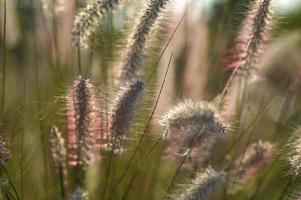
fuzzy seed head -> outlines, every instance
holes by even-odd
[[[149,4],[137,24],[132,35],[128,46],[127,51],[123,57],[123,61],[122,63],[121,70],[120,81],[123,82],[138,78],[138,70],[142,67],[143,63],[142,63],[144,51],[145,49],[147,40],[154,25],[159,16],[169,0],[150,0]]]
[[[123,139],[130,133],[130,130],[141,98],[142,93],[144,90],[144,84],[140,81],[136,80],[127,83],[122,86],[119,91],[114,102],[111,114],[110,123],[110,136],[115,139],[115,148],[117,151],[121,147],[117,144]]]
[[[165,114],[162,118],[160,122],[162,126],[172,130],[187,130],[200,132],[215,133],[222,133],[225,131],[225,127],[218,113],[218,110],[211,104],[207,102],[194,102],[190,100],[186,100],[181,102],[176,106]]]
[[[96,152],[101,146],[103,135],[100,129],[100,123],[99,112],[95,94],[93,86],[88,79],[81,76],[76,80],[75,80],[72,88],[71,88],[67,97],[67,139],[68,161],[69,165],[76,165],[83,164],[87,165],[94,161],[96,157]]]
[[[286,158],[291,168],[290,171],[290,173],[297,175],[300,173],[301,169],[301,128],[300,128],[296,130],[292,137],[291,144],[290,142],[288,146],[289,148],[288,154],[287,152],[285,159]]]
[[[196,174],[196,176],[192,181],[185,189],[183,193],[179,196],[174,199],[178,200],[201,200],[210,199],[211,194],[217,189],[225,183],[225,179],[226,175],[224,171],[218,172],[209,167],[204,172],[200,172]]]
[[[250,8],[247,15],[245,19],[242,23],[242,26],[237,38],[236,39],[236,47],[230,53],[230,58],[228,62],[228,68],[234,68],[239,65],[241,70],[249,70],[252,68],[254,68],[261,54],[265,47],[266,41],[268,40],[271,27],[271,17],[272,15],[271,0],[255,0],[250,3]]]
[[[190,167],[199,162],[198,154],[199,150],[203,150],[204,156],[208,154],[217,137],[224,135],[226,128],[225,124],[218,114],[218,110],[214,106],[207,102],[194,102],[190,100],[187,100],[180,103],[165,114],[162,118],[160,122],[161,125],[169,130],[168,140],[167,147],[164,153],[169,157],[173,158],[175,156],[187,156],[191,162],[184,166]],[[189,151],[192,154],[188,155]]]
[[[85,10],[79,13],[74,22],[74,24],[72,32],[72,38],[74,45],[78,47],[82,46],[83,47],[87,47],[88,45],[90,35],[92,34],[99,23],[101,15],[102,15],[107,12],[114,9],[119,3],[119,0],[96,0],[96,1],[88,5]]]
[[[57,170],[57,173],[60,170],[62,165],[65,165],[66,161],[66,151],[64,138],[63,138],[61,133],[58,128],[59,127],[53,126],[51,129],[49,140],[50,140],[50,146],[52,159],[56,170]]]

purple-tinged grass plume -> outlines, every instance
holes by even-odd
[[[169,0],[150,0],[149,4],[141,17],[138,22],[138,23],[134,29],[127,48],[127,51],[123,57],[121,68],[120,82],[132,80],[138,78],[138,72],[140,68],[142,68],[143,63],[142,61],[146,43],[151,31],[155,24],[159,16]]]
[[[271,29],[272,9],[271,0],[254,0],[250,2],[250,7],[248,12],[243,22],[240,30],[236,39],[236,46],[230,54],[230,59],[228,63],[228,68],[234,68],[238,67],[243,70],[248,70],[255,67],[257,61],[260,57],[261,52],[263,51]]]
[[[117,151],[122,151],[121,142],[124,139],[129,135],[130,131],[141,97],[144,90],[144,83],[138,80],[136,80],[127,83],[122,86],[119,90],[113,103],[114,103],[111,113],[110,122],[110,128],[111,146],[114,145],[114,151],[119,152]]]
[[[247,147],[245,154],[244,154],[237,159],[234,163],[234,167],[230,170],[228,174],[229,176],[229,180],[231,184],[229,184],[228,192],[233,194],[237,192],[241,189],[243,185],[248,183],[259,171],[271,161],[271,156],[275,153],[275,149],[274,145],[269,142],[265,142],[259,141]]]
[[[87,6],[85,10],[79,13],[75,20],[72,32],[72,38],[75,45],[79,47],[80,46],[86,47],[88,43],[89,37],[95,29],[99,23],[100,19],[99,19],[101,15],[102,15],[106,12],[113,10],[119,3],[119,0],[97,0]]]
[[[175,196],[171,199],[178,200],[202,200],[211,199],[212,195],[217,195],[218,191],[220,192],[223,185],[224,185],[226,178],[226,173],[222,171],[218,172],[209,167],[205,171],[196,173],[195,178],[186,186],[184,186],[182,194],[178,195],[173,195]]]
[[[78,165],[88,165],[97,158],[97,153],[102,143],[103,135],[100,129],[100,120],[98,107],[94,89],[89,79],[79,76],[74,82],[73,87],[71,88],[67,97],[67,114],[66,112],[67,120],[67,146],[68,164],[73,166]]]

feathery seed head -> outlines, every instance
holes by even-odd
[[[50,136],[50,146],[52,159],[56,170],[59,171],[61,167],[61,166],[65,165],[66,161],[66,151],[64,138],[63,138],[61,133],[57,127],[55,126],[54,125],[51,129]]]
[[[138,80],[134,80],[125,84],[121,87],[119,92],[115,100],[114,99],[114,104],[111,112],[110,125],[110,136],[115,139],[115,144],[117,144],[117,149],[115,145],[116,150],[120,149],[118,144],[122,138],[124,138],[130,133],[130,129],[142,94],[144,90],[144,83]]]
[[[300,128],[296,130],[292,137],[291,141],[288,145],[289,150],[285,157],[287,160],[291,168],[290,171],[290,173],[297,175],[300,173],[301,169],[301,128]]]
[[[234,68],[239,65],[241,70],[249,70],[256,65],[259,55],[264,48],[266,42],[269,36],[269,33],[271,29],[271,17],[272,15],[271,0],[255,0],[250,3],[250,8],[248,13],[245,19],[242,23],[242,26],[237,38],[236,39],[236,47],[230,53],[230,58],[228,62],[228,68]]]
[[[128,46],[127,51],[123,57],[123,63],[122,61],[120,80],[122,82],[130,80],[137,79],[138,77],[138,71],[142,66],[143,55],[145,48],[147,40],[154,25],[157,19],[162,11],[169,0],[150,0],[149,4],[144,12],[135,28]]]
[[[97,27],[99,20],[100,16],[104,13],[114,9],[118,4],[120,0],[97,0],[91,4],[87,6],[85,10],[79,13],[74,22],[74,24],[72,32],[72,39],[74,43],[74,45],[78,47],[80,46],[87,47],[89,39],[89,37],[95,29]]]
[[[191,160],[191,164],[197,163],[199,160],[195,154],[200,149],[197,147],[203,148],[209,150],[213,144],[217,136],[222,136],[226,128],[223,121],[220,117],[218,111],[214,106],[207,102],[199,102],[197,103],[190,100],[186,100],[181,102],[165,114],[160,122],[162,126],[167,128],[171,134],[169,134],[167,147],[165,153],[172,156],[172,157],[176,155],[181,156],[185,156],[190,150],[193,154],[188,156]],[[208,148],[203,144],[204,140],[207,140]],[[213,140],[209,142],[210,138]]]
[[[162,118],[160,122],[161,125],[169,129],[180,130],[191,130],[191,131],[195,130],[199,132],[216,133],[222,133],[225,131],[225,127],[223,124],[223,122],[218,113],[218,110],[211,104],[207,102],[201,102],[197,103],[190,100],[186,100],[181,102],[175,107],[166,113]]]
[[[185,188],[183,193],[179,196],[174,199],[178,200],[201,200],[210,199],[211,194],[221,186],[224,184],[226,175],[224,171],[218,172],[209,167],[203,172],[198,172],[195,177],[189,185]]]
[[[96,151],[100,148],[101,140],[103,139],[103,135],[100,130],[100,122],[97,103],[95,94],[93,86],[87,78],[80,76],[77,80],[75,80],[72,88],[71,88],[67,97],[67,111],[66,115],[67,119],[67,139],[68,161],[70,165],[87,164],[91,163],[95,159]]]

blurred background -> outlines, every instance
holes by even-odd
[[[9,140],[12,159],[6,164],[8,172],[18,191],[24,199],[56,199],[56,188],[49,159],[48,136],[50,128],[54,124],[64,128],[64,95],[78,74],[78,65],[80,61],[85,74],[92,80],[100,98],[108,99],[108,105],[116,89],[115,81],[118,75],[120,59],[137,18],[147,2],[146,0],[123,0],[121,5],[113,12],[101,18],[96,32],[92,35],[90,48],[80,50],[80,60],[77,50],[72,44],[70,33],[76,14],[91,1],[87,0],[6,0],[6,9],[4,9],[5,0],[0,0],[0,87],[1,91],[0,124],[1,136]],[[150,110],[154,98],[154,94],[160,86],[166,66],[172,52],[173,58],[154,119],[152,131],[155,137],[149,136],[146,144],[151,143],[162,132],[156,124],[162,115],[180,100],[187,99],[213,101],[222,90],[232,71],[225,66],[227,55],[233,45],[234,39],[247,9],[248,0],[171,0],[150,40],[145,56],[143,76],[147,78],[176,27],[185,13],[184,19],[160,61],[149,95],[150,99],[141,109]],[[273,27],[272,36],[260,60],[258,67],[252,72],[255,76],[249,84],[247,95],[247,105],[244,109],[242,127],[246,128],[261,113],[259,121],[252,130],[254,142],[259,138],[265,140],[275,140],[274,130],[279,124],[284,126],[280,138],[287,138],[293,128],[301,122],[300,108],[301,48],[301,0],[274,0],[273,5]],[[154,166],[157,159],[154,155],[139,175],[130,192],[129,199],[159,199],[163,194],[176,167],[173,161],[164,161],[161,167]],[[272,168],[276,175],[268,176],[260,191],[254,192],[256,183],[251,182],[246,192],[232,197],[232,199],[277,199],[280,195],[277,191],[287,179],[281,174],[282,166]],[[97,194],[103,180],[101,178],[105,172],[102,167],[104,162],[93,165],[89,174],[91,181],[88,187],[91,193]],[[220,142],[220,146],[214,150],[216,156],[207,162],[220,168],[226,149],[238,135],[234,134]],[[234,100],[230,94],[224,115],[230,123],[232,116]],[[116,161],[115,172],[117,177],[129,157],[124,156]],[[137,124],[137,130],[144,126],[146,119],[142,117]],[[183,177],[189,177],[190,171],[183,170]]]

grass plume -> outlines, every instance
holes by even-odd
[[[185,187],[182,194],[178,195],[175,195],[174,200],[201,200],[212,199],[210,198],[212,194],[212,193],[225,183],[226,173],[222,171],[218,172],[209,167],[210,168],[208,168],[202,172],[200,172],[196,173],[195,177],[191,182],[191,183],[186,186]]]
[[[169,0],[150,0],[149,4],[141,17],[138,22],[133,32],[128,45],[127,50],[123,58],[121,69],[120,82],[127,81],[138,78],[138,72],[141,67],[142,69],[143,61],[142,63],[143,58],[143,54],[145,49],[146,43],[151,31],[155,24],[157,19]]]
[[[102,138],[102,134],[100,130],[100,124],[99,113],[94,89],[89,79],[79,76],[74,82],[73,87],[71,88],[67,97],[67,147],[68,163],[71,165],[87,165],[94,161],[96,157],[96,153],[99,146]]]
[[[131,126],[136,113],[138,104],[139,104],[142,93],[144,90],[144,83],[138,80],[134,80],[136,81],[129,82],[123,85],[120,89],[116,97],[112,110],[110,122],[110,135],[112,138],[112,143],[116,142],[116,147],[115,145],[114,150],[119,151],[123,150],[120,143],[124,139],[129,135]],[[115,142],[114,140],[115,137]]]
[[[95,29],[100,20],[100,16],[109,11],[114,9],[119,3],[119,0],[96,0],[96,1],[88,5],[87,6],[85,10],[79,13],[74,22],[72,33],[72,38],[74,45],[78,47],[82,46],[85,47],[87,46],[89,41],[89,37]]]

